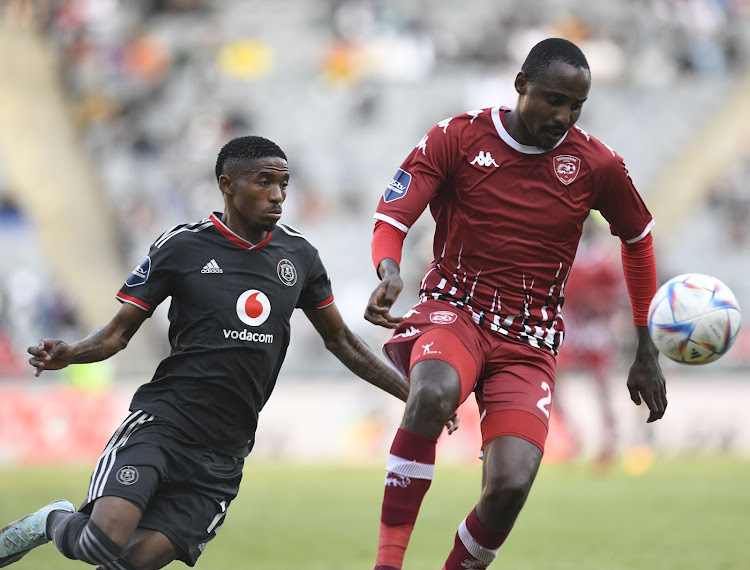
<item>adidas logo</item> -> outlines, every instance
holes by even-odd
[[[219,266],[215,260],[216,259],[212,259],[202,268],[201,273],[223,273],[223,269],[219,267]]]

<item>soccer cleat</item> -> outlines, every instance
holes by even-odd
[[[17,561],[32,549],[49,542],[46,532],[47,518],[52,511],[60,510],[72,513],[77,511],[75,506],[69,501],[63,499],[54,501],[35,512],[25,516],[3,527],[0,531],[0,567],[5,567]]]

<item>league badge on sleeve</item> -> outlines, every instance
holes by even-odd
[[[126,286],[132,287],[144,284],[147,280],[151,269],[151,262],[150,257],[147,256],[132,272],[126,281]]]
[[[399,168],[389,183],[384,195],[384,202],[388,203],[403,197],[406,195],[412,178],[411,174]]]

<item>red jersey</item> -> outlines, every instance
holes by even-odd
[[[591,209],[597,209],[609,221],[611,232],[630,244],[647,236],[653,224],[651,215],[633,185],[623,161],[616,152],[578,127],[572,127],[551,151],[517,143],[506,130],[502,121],[507,108],[488,108],[445,119],[428,132],[398,169],[379,203],[374,217],[407,232],[429,204],[436,226],[433,248],[434,259],[422,281],[420,297],[440,299],[470,313],[476,323],[516,340],[557,353],[565,335],[561,312],[565,285],[582,232],[582,226]]]

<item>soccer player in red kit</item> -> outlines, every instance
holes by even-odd
[[[377,207],[371,254],[381,281],[372,293],[365,315],[370,322],[396,330],[383,351],[411,382],[405,413],[388,455],[376,570],[399,570],[420,506],[433,478],[436,442],[447,419],[473,390],[479,403],[482,438],[483,482],[479,503],[460,524],[443,570],[487,568],[508,536],[527,496],[542,459],[555,388],[555,358],[566,334],[561,312],[567,280],[585,220],[593,208],[601,212],[620,241],[625,275],[633,311],[638,348],[626,382],[634,403],[647,402],[650,423],[661,418],[667,406],[665,383],[646,325],[647,307],[657,285],[651,233],[653,219],[631,181],[620,155],[575,125],[590,89],[590,70],[582,50],[567,40],[551,37],[532,48],[514,82],[519,97],[515,109],[497,107],[472,111],[443,120],[425,135],[394,175]],[[403,286],[399,266],[403,240],[411,226],[428,206],[435,220],[434,258],[421,283],[420,300],[402,319],[389,313]]]

